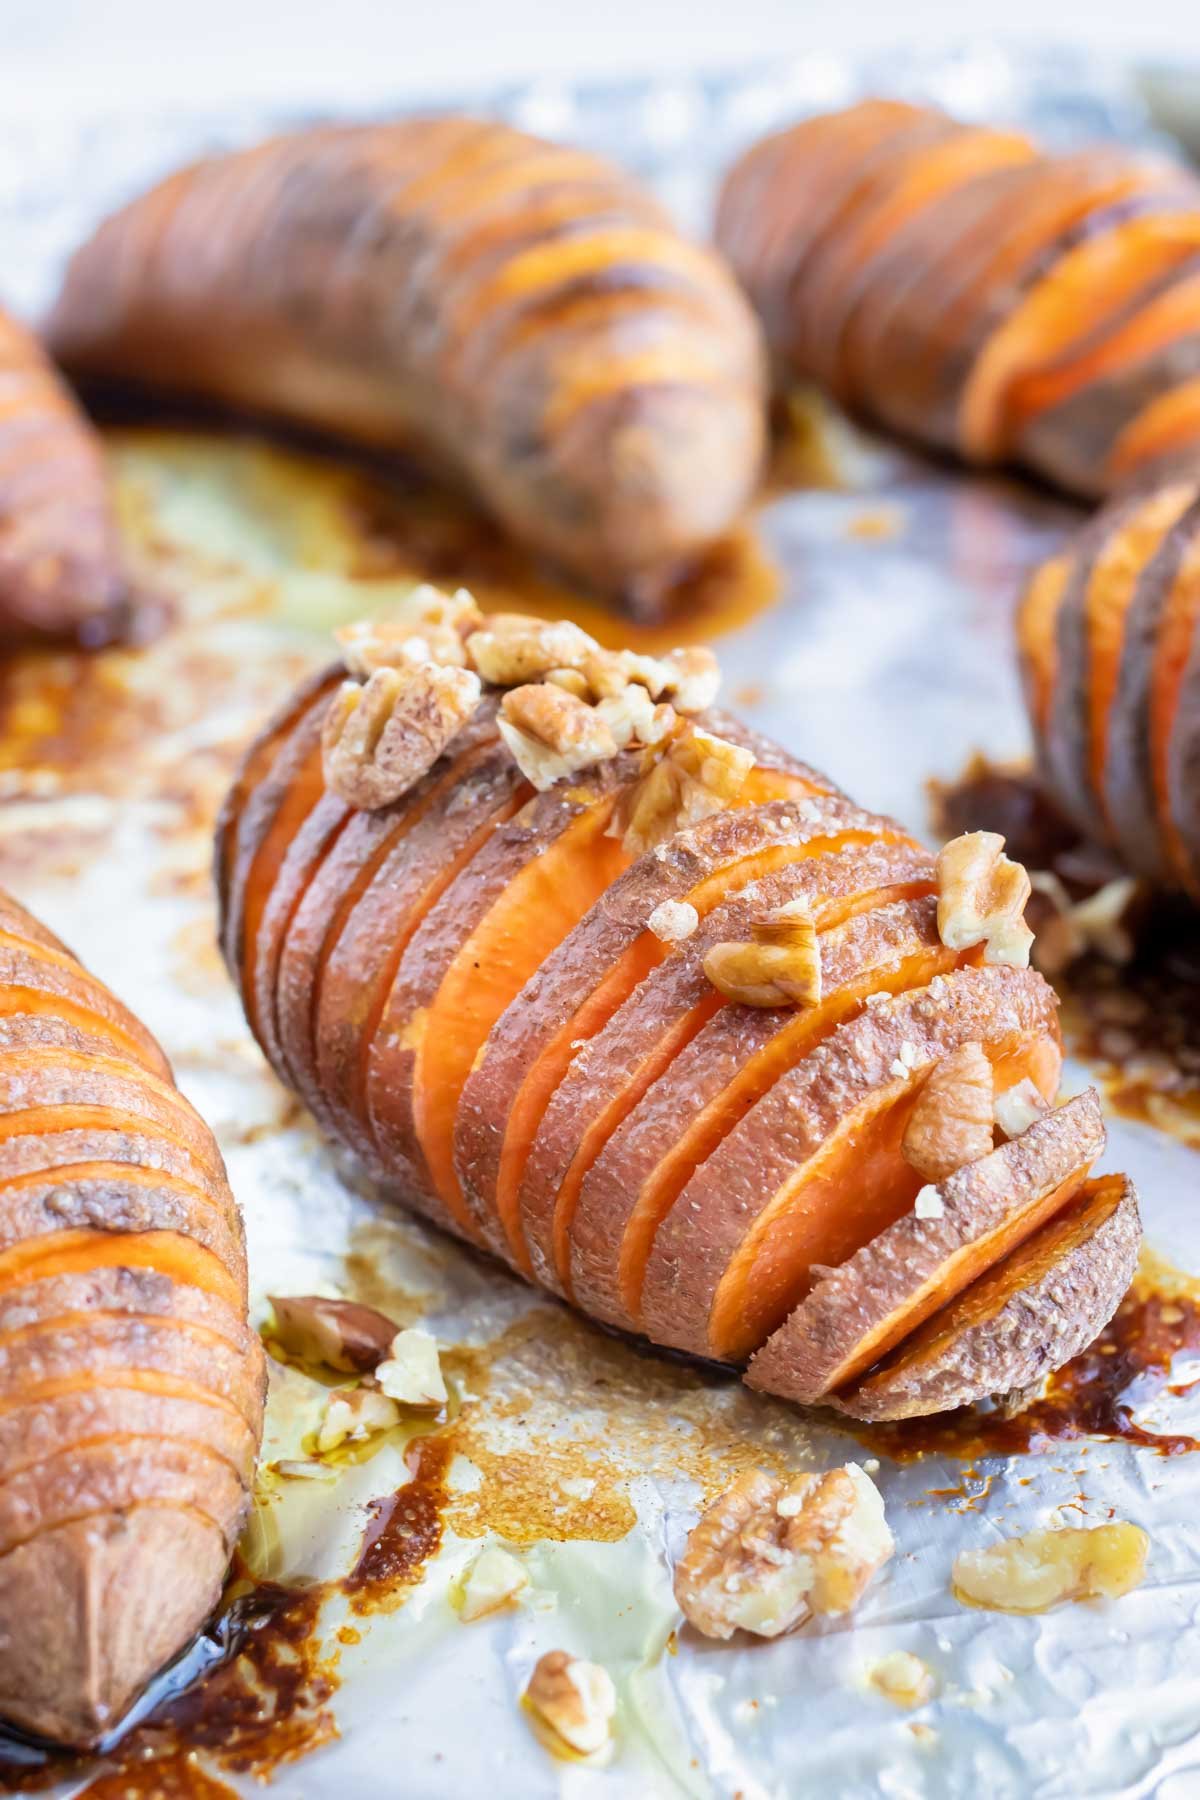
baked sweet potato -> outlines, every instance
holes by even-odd
[[[110,1732],[148,1679],[183,1646],[217,1601],[231,1551],[244,1518],[261,1432],[265,1377],[260,1341],[247,1325],[244,1237],[216,1144],[204,1123],[174,1087],[165,1057],[150,1035],[52,936],[5,896],[0,896],[0,1188],[4,1200],[0,1234],[0,1717],[24,1729],[73,1744],[88,1744]]]
[[[823,778],[712,709],[710,683],[687,689],[666,661],[607,652],[537,621],[502,621],[449,647],[481,673],[471,711],[409,761],[397,790],[375,795],[320,845],[308,825],[345,785],[327,723],[365,701],[375,675],[347,663],[348,682],[282,716],[248,754],[218,861],[226,958],[267,1056],[391,1193],[609,1323],[735,1365],[759,1352],[829,1265],[850,1259],[900,1224],[924,1182],[911,1128],[956,1050],[971,1045],[986,1078],[986,1139],[958,1160],[976,1163],[992,1142],[992,1095],[1027,1080],[1052,1100],[1062,1056],[1052,989],[1027,967],[1020,870],[975,931],[969,854],[954,875],[890,820],[858,810]],[[1050,1216],[1073,1192],[1065,1179],[1028,1197],[1038,1138],[962,1178],[963,1280],[983,1274],[1021,1234]],[[386,673],[399,722],[405,693],[423,691],[429,665],[399,654]],[[313,755],[312,707],[327,712],[324,759]],[[503,631],[518,633],[521,653],[495,659]],[[1061,1117],[1096,1119],[1091,1099]]]
[[[98,439],[41,348],[28,331],[0,309],[0,644],[43,638],[68,638],[93,648],[123,634],[130,616],[127,586],[122,568],[115,516]]]
[[[1200,894],[1200,807],[1195,786],[1200,755],[1200,496],[1196,482],[1179,479],[1146,493],[1110,502],[1051,563],[1033,573],[1018,618],[1018,640],[1041,777],[1059,807],[1085,835],[1112,848],[1130,869],[1161,885]]]
[[[73,374],[151,387],[297,422],[375,449],[416,451],[465,484],[509,531],[586,583],[643,599],[723,531],[739,513],[758,476],[764,439],[763,358],[756,320],[718,257],[678,236],[653,198],[611,164],[492,122],[453,117],[303,132],[186,168],[106,221],[74,258],[47,330],[55,355]]]
[[[1196,405],[1166,399],[1174,390],[1195,392],[1200,321],[1200,182],[1170,162],[1104,146],[1059,157],[1043,156],[1022,136],[955,124],[937,111],[908,109],[896,118],[868,102],[824,119],[807,120],[752,147],[728,173],[718,207],[717,236],[758,308],[778,365],[826,384],[844,401],[925,442],[983,464],[1017,459],[1070,490],[1098,497],[1131,473],[1195,451]]]

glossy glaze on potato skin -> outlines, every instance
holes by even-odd
[[[73,372],[157,388],[291,420],[373,448],[415,450],[468,486],[506,529],[589,585],[637,595],[688,562],[736,518],[757,480],[764,441],[763,356],[755,320],[718,256],[679,237],[649,194],[611,164],[492,122],[445,116],[373,126],[311,129],[183,169],[106,221],[76,255],[47,329],[56,356]]]
[[[0,1001],[4,1008],[0,1066],[0,1400],[0,1716],[23,1728],[73,1744],[88,1744],[110,1732],[147,1680],[183,1646],[214,1606],[246,1511],[261,1430],[265,1382],[263,1348],[246,1323],[245,1239],[217,1146],[204,1123],[175,1088],[165,1056],[143,1027],[24,910],[0,895]]]

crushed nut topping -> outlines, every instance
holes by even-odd
[[[303,1480],[329,1482],[339,1479],[337,1470],[326,1463],[315,1460],[293,1459],[281,1459],[265,1464],[267,1470],[283,1480]]]
[[[327,1402],[317,1434],[317,1451],[323,1454],[337,1448],[347,1441],[361,1441],[390,1429],[400,1422],[400,1412],[393,1399],[373,1387],[364,1386],[334,1392]]]
[[[285,1350],[303,1360],[350,1374],[371,1371],[386,1356],[397,1329],[395,1323],[374,1309],[351,1301],[309,1295],[284,1297],[268,1296],[274,1312],[274,1325],[269,1333]]]
[[[375,1369],[375,1379],[383,1393],[402,1405],[422,1409],[438,1409],[447,1403],[447,1392],[441,1369],[436,1340],[428,1333],[418,1328],[408,1328],[396,1334],[392,1341],[388,1357]]]
[[[529,1578],[523,1566],[512,1554],[500,1547],[492,1545],[485,1548],[470,1566],[463,1579],[460,1617],[466,1622],[472,1622],[510,1606],[521,1591],[528,1586]]]
[[[960,836],[944,846],[937,859],[939,935],[946,947],[960,951],[983,943],[985,963],[1028,967],[1033,936],[1023,917],[1032,888],[1026,869],[1004,855],[1004,838],[996,833],[978,832]]]
[[[669,704],[654,704],[645,688],[632,683],[618,695],[600,700],[593,709],[608,727],[618,748],[625,748],[635,742],[648,747],[662,743],[678,726],[678,715]]]
[[[953,1566],[953,1592],[962,1603],[981,1608],[1023,1614],[1041,1613],[1066,1601],[1118,1597],[1138,1586],[1143,1578],[1150,1539],[1142,1529],[1126,1521],[1102,1525],[1036,1531],[958,1555]]]
[[[915,1217],[927,1220],[945,1217],[945,1203],[935,1185],[925,1185],[919,1191],[915,1200],[913,1210]]]
[[[523,775],[539,790],[546,790],[556,782],[615,756],[618,747],[612,732],[598,710],[554,684],[538,683],[516,687],[505,695],[498,718],[498,729]]]
[[[665,750],[654,756],[641,778],[624,794],[608,830],[621,838],[631,856],[644,855],[690,824],[737,803],[754,760],[752,752],[690,724],[668,741]]]
[[[566,620],[550,621],[519,614],[493,614],[484,620],[482,629],[472,632],[465,642],[471,665],[486,682],[511,689],[542,680],[553,670],[586,672],[587,660],[600,651],[597,642],[576,625]]]
[[[588,700],[592,693],[585,675],[578,670],[567,668],[556,668],[548,671],[545,677],[546,682],[563,689],[578,699]]]
[[[616,1708],[616,1693],[610,1676],[602,1666],[572,1656],[558,1649],[543,1654],[534,1668],[524,1695],[525,1705],[571,1749],[584,1756],[594,1756],[608,1747],[611,1737],[611,1724]]]
[[[925,1704],[934,1694],[936,1685],[932,1670],[919,1656],[905,1650],[896,1650],[879,1659],[871,1668],[869,1678],[871,1687],[895,1704],[911,1708]]]
[[[421,584],[383,616],[344,626],[335,632],[349,674],[365,680],[379,669],[410,662],[431,662],[464,668],[466,661],[464,638],[478,627],[483,617],[472,596],[463,588],[450,595],[429,584]]]
[[[1034,871],[1029,878],[1034,889],[1050,906],[1049,914],[1039,926],[1034,954],[1036,966],[1049,977],[1060,973],[1085,954],[1092,953],[1120,967],[1128,963],[1134,954],[1135,944],[1132,920],[1146,887],[1133,877],[1123,876],[1111,880],[1080,901],[1072,902],[1063,881],[1053,872]]]
[[[994,1108],[995,1123],[1008,1140],[1018,1138],[1050,1110],[1050,1105],[1031,1078],[1026,1077],[995,1097]]]
[[[343,684],[329,706],[321,733],[325,784],[350,806],[371,811],[393,803],[427,772],[473,714],[482,695],[478,677],[465,669],[425,662],[376,669],[363,686],[351,681]]]
[[[753,922],[750,943],[717,943],[704,958],[705,973],[714,986],[731,1001],[759,1007],[815,1006],[821,999],[822,975],[819,937],[808,903],[802,899],[791,902],[765,919]]]
[[[699,915],[696,908],[688,902],[667,900],[660,903],[650,914],[647,920],[647,928],[663,942],[671,944],[682,942],[694,934],[699,925]]]
[[[988,1154],[993,1149],[993,1068],[979,1042],[967,1042],[937,1063],[926,1077],[913,1106],[901,1143],[904,1159],[928,1182],[941,1182],[959,1168]]]
[[[853,1463],[822,1474],[799,1474],[784,1481],[761,1470],[746,1471],[710,1505],[692,1531],[675,1573],[675,1597],[689,1621],[707,1637],[727,1639],[739,1628],[763,1637],[776,1637],[812,1616],[850,1612],[894,1548],[879,1492],[860,1467]]]

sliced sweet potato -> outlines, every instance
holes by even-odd
[[[169,1231],[186,1233],[215,1255],[234,1275],[245,1271],[245,1249],[239,1218],[210,1193],[163,1169],[139,1166],[130,1162],[93,1160],[60,1164],[7,1177],[4,1184],[4,1209],[0,1227],[0,1248],[57,1231],[87,1228],[117,1232]]]
[[[57,1274],[42,1274],[0,1290],[0,1334],[51,1323],[58,1318],[78,1314],[158,1318],[193,1323],[226,1340],[233,1348],[258,1356],[257,1334],[248,1326],[242,1309],[214,1289],[183,1283],[147,1262],[104,1261]],[[265,1395],[265,1382],[258,1383],[260,1404]]]
[[[1056,1090],[1062,1060],[1053,993],[1031,972],[988,966],[963,969],[865,1010],[781,1077],[690,1179],[657,1231],[641,1288],[641,1326],[658,1341],[724,1359],[741,1359],[759,1347],[809,1288],[813,1265],[836,1266],[911,1207],[922,1180],[903,1158],[900,1140],[923,1073],[963,1042],[981,1041],[1002,1087],[1029,1075],[1048,1099]]]
[[[1200,592],[1196,531],[1200,522],[1189,513],[1187,523],[1188,545],[1182,564],[1175,602],[1169,609],[1161,649],[1164,671],[1170,668],[1167,658],[1178,655],[1180,672],[1176,679],[1164,672],[1162,690],[1152,690],[1152,704],[1160,707],[1152,739],[1157,799],[1161,818],[1169,822],[1164,835],[1173,878],[1194,896],[1200,896]],[[1183,646],[1190,625],[1190,641],[1185,654]]]
[[[48,1392],[43,1387],[24,1404],[0,1406],[0,1467],[19,1474],[69,1450],[73,1442],[111,1442],[128,1433],[138,1438],[158,1436],[195,1442],[223,1460],[245,1485],[253,1481],[257,1432],[232,1405],[215,1398],[200,1386],[156,1376],[118,1375],[110,1386],[100,1380],[88,1387]]]
[[[829,849],[839,838],[851,843],[880,835],[894,843],[902,834],[883,819],[860,812],[838,797],[805,796],[801,804],[787,799],[714,815],[667,845],[663,854],[642,859],[611,888],[536,972],[530,983],[499,1018],[463,1091],[456,1129],[456,1161],[464,1173],[463,1192],[488,1241],[529,1267],[518,1212],[524,1165],[542,1114],[580,1044],[593,1036],[669,950],[646,925],[655,908],[665,900],[687,900],[702,917],[729,892],[787,863]],[[493,1238],[497,1217],[503,1233],[498,1242]]]
[[[455,794],[487,757],[498,752],[494,701],[486,700],[426,776],[393,806],[369,812],[353,812],[327,853],[312,870],[282,932],[274,972],[273,1010],[277,1035],[277,1064],[314,1110],[320,1105],[314,1037],[317,1003],[327,958],[358,904],[385,862],[392,861],[402,841],[432,807],[454,801]]]
[[[1072,577],[1073,557],[1069,551],[1050,557],[1038,566],[1025,588],[1017,618],[1017,637],[1026,702],[1040,753],[1045,754],[1042,749],[1057,672],[1057,615]]]
[[[992,335],[974,362],[962,396],[959,429],[964,452],[974,460],[995,460],[1011,449],[1014,429],[1013,392],[1017,384],[1059,359],[1079,338],[1120,313],[1134,295],[1161,274],[1183,266],[1200,249],[1200,217],[1195,212],[1173,211],[1129,219],[1108,232],[1090,236],[1068,253],[1033,288]]]
[[[1130,480],[1174,459],[1183,460],[1184,454],[1192,451],[1200,435],[1200,376],[1179,383],[1154,396],[1124,426],[1113,442],[1106,461],[1106,471],[1110,485]]]
[[[533,1062],[508,1111],[501,1149],[497,1204],[505,1219],[508,1191],[515,1196],[535,1278],[559,1290],[569,1276],[570,1225],[580,1184],[612,1135],[673,1060],[702,1029],[724,1001],[703,972],[703,957],[712,943],[749,936],[749,920],[776,906],[801,897],[813,901],[819,922],[827,929],[855,911],[928,892],[932,871],[925,851],[887,838],[841,850],[829,849],[820,824],[809,855],[750,881],[737,870],[737,888],[711,908],[694,934],[672,949],[655,941],[657,959],[640,983],[620,995],[612,986],[621,958],[566,1023],[548,1051]],[[488,1078],[496,1032],[460,1103],[459,1167],[481,1172],[485,1158],[474,1149],[487,1144]],[[575,962],[590,925],[613,916],[607,901],[561,948]],[[665,864],[645,862],[625,879],[628,886]],[[470,1139],[463,1133],[463,1115],[470,1099],[477,1110]],[[762,813],[742,815],[748,827],[763,830]],[[709,838],[732,836],[733,818]],[[494,1108],[497,1121],[505,1119],[503,1099]],[[633,910],[632,925],[641,913],[640,903]],[[527,1015],[524,997],[515,1004]]]
[[[211,1132],[177,1088],[135,1065],[109,1055],[89,1054],[58,1046],[0,1050],[0,1140],[30,1129],[28,1114],[44,1113],[48,1134],[65,1126],[79,1128],[79,1110],[111,1112],[157,1125],[168,1140],[188,1150],[205,1169],[222,1181],[225,1169]]]
[[[237,1307],[242,1287],[210,1251],[176,1231],[147,1231],[123,1236],[89,1229],[70,1229],[12,1246],[0,1254],[0,1296],[25,1284],[60,1276],[88,1274],[98,1269],[110,1267],[145,1269],[166,1275],[183,1286],[197,1288]]]
[[[804,1060],[847,1019],[862,1010],[869,995],[925,986],[932,977],[955,968],[962,959],[938,942],[933,900],[900,901],[853,916],[821,933],[822,999],[810,1009],[722,1007],[647,1090],[587,1168],[567,1173],[555,1213],[555,1249],[569,1273],[567,1292],[589,1311],[629,1329],[641,1319],[641,1287],[656,1232],[694,1175],[786,1071]]]
[[[87,974],[67,952],[35,945],[0,931],[0,1015],[35,1014],[58,1017],[110,1038],[114,1055],[125,1055],[165,1080],[171,1079],[170,1067],[158,1044],[133,1016],[99,981]]]
[[[1141,1237],[1136,1196],[1127,1176],[1096,1178],[1034,1235],[930,1319],[879,1370],[833,1401],[841,1410],[866,1421],[898,1418],[945,1410],[997,1394],[1031,1387],[1091,1343],[1114,1313],[1134,1273]]]
[[[809,1405],[853,1382],[1062,1208],[1082,1186],[1106,1139],[1095,1090],[1089,1090],[1031,1126],[1023,1135],[957,1171],[935,1189],[937,1206],[924,1214],[907,1213],[821,1279],[751,1360],[746,1379],[750,1386]]]

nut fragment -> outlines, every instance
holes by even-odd
[[[1036,871],[1030,877],[1034,889],[1047,905],[1047,916],[1039,926],[1034,955],[1036,966],[1049,977],[1060,973],[1085,954],[1092,953],[1121,967],[1132,959],[1135,948],[1133,921],[1145,886],[1133,877],[1123,876],[1110,879],[1081,901],[1072,902],[1063,882],[1055,873]]]
[[[534,1668],[524,1695],[525,1705],[571,1749],[584,1756],[595,1755],[609,1746],[612,1722],[616,1707],[616,1694],[611,1678],[602,1666],[573,1657],[559,1649],[544,1653]]]
[[[460,1617],[466,1622],[472,1622],[509,1606],[528,1584],[528,1575],[521,1563],[507,1551],[498,1546],[492,1545],[484,1549],[471,1565],[463,1579]]]
[[[1050,1105],[1030,1077],[1026,1077],[995,1097],[994,1108],[995,1122],[1006,1138],[1011,1140],[1020,1136],[1047,1113]]]
[[[983,943],[985,963],[1028,967],[1033,936],[1024,920],[1024,911],[1032,890],[1027,870],[1004,855],[1004,839],[997,833],[977,832],[956,837],[943,848],[937,859],[939,935],[947,947],[959,951]]]
[[[672,738],[622,798],[609,829],[611,835],[620,836],[628,853],[641,856],[691,823],[736,804],[754,761],[752,752],[690,724]]]
[[[1119,1522],[1093,1527],[1039,1530],[958,1555],[953,1566],[952,1588],[959,1602],[981,1608],[1021,1614],[1040,1613],[1066,1601],[1119,1597],[1139,1585],[1144,1574],[1149,1542],[1146,1532],[1129,1522]]]
[[[645,746],[654,746],[666,739],[677,727],[677,714],[669,704],[654,704],[645,688],[632,684],[617,696],[600,700],[595,707],[596,714],[608,727],[618,748],[625,748],[635,742]]]
[[[720,686],[720,668],[715,654],[706,646],[691,646],[673,650],[663,659],[669,673],[659,697],[669,699],[679,712],[687,714],[702,712],[715,702]]]
[[[440,1365],[436,1340],[428,1333],[418,1328],[408,1328],[397,1333],[392,1340],[388,1357],[375,1369],[375,1379],[383,1393],[402,1405],[424,1409],[438,1409],[446,1403],[447,1393]]]
[[[806,900],[795,900],[766,918],[752,923],[752,941],[746,943],[725,942],[713,946],[704,959],[704,970],[709,980],[729,1000],[758,1007],[813,1006],[820,1002],[822,987],[820,946],[816,926]]]
[[[650,914],[646,921],[648,929],[663,942],[673,944],[682,942],[694,934],[699,925],[699,915],[696,908],[688,902],[667,900],[660,903]]]
[[[342,627],[334,633],[349,673],[365,680],[379,668],[394,667],[405,661],[429,661],[462,668],[467,663],[463,637],[479,625],[482,616],[472,596],[463,588],[450,595],[429,584],[420,584],[384,615]]]
[[[894,1547],[878,1491],[860,1467],[853,1463],[823,1474],[798,1474],[785,1481],[757,1469],[745,1472],[711,1504],[692,1531],[675,1573],[674,1594],[687,1619],[706,1636],[727,1639],[739,1628],[767,1638],[781,1635],[812,1615],[841,1614],[851,1610],[878,1569],[890,1558]]]
[[[554,684],[537,683],[518,687],[505,695],[497,721],[498,729],[523,775],[539,790],[615,755],[618,747],[611,731],[596,709]]]
[[[933,1067],[916,1098],[901,1144],[905,1160],[928,1182],[941,1182],[958,1169],[990,1153],[993,1147],[993,1069],[979,1041],[964,1043]]]
[[[933,1695],[936,1686],[933,1673],[925,1662],[912,1652],[897,1650],[885,1655],[872,1666],[869,1676],[870,1686],[895,1704],[906,1707],[915,1707],[925,1704]]]
[[[373,1387],[358,1387],[334,1392],[328,1401],[318,1430],[317,1451],[324,1454],[348,1441],[361,1441],[390,1429],[400,1422],[400,1412],[394,1401]]]
[[[321,738],[325,784],[350,806],[371,811],[398,800],[430,768],[474,712],[481,695],[479,679],[468,670],[426,662],[377,669],[364,685],[346,681],[335,695],[326,714]]]
[[[343,1372],[362,1373],[373,1369],[386,1355],[397,1330],[396,1324],[374,1309],[351,1301],[312,1296],[269,1297],[275,1316],[270,1334],[288,1352],[307,1362],[321,1364]]]
[[[936,1185],[925,1185],[917,1193],[913,1209],[914,1216],[919,1219],[937,1219],[945,1216],[945,1203]]]
[[[584,671],[588,658],[600,650],[594,639],[570,621],[550,621],[520,614],[497,614],[486,617],[482,629],[470,633],[465,644],[471,665],[489,684],[513,688],[541,680],[552,671]]]

